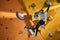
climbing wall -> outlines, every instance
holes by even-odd
[[[0,0],[0,40],[34,40],[35,37],[34,35],[33,36],[32,35],[29,37],[29,33],[26,30],[24,30],[24,26],[25,26],[25,24],[24,21],[19,20],[16,16],[15,12],[16,13],[16,11],[23,12],[27,11],[27,13],[29,13],[29,15],[31,15],[32,16],[32,20],[35,20],[33,15],[34,15],[34,12],[35,12],[41,9],[45,1],[45,0],[44,1],[43,0]],[[59,14],[60,13],[60,4],[57,3],[56,0],[48,0],[51,1],[53,3],[53,6],[50,9],[49,13],[48,13],[48,17],[50,15],[53,16],[53,20],[48,23],[46,26],[46,27],[45,27],[46,29],[41,29],[41,33],[38,33],[37,39],[36,40],[60,40],[60,31],[57,31],[58,28],[60,30],[60,19],[59,18],[60,18],[60,14]],[[29,8],[31,4],[35,6],[35,8],[34,9]],[[49,36],[49,33],[52,33],[52,36]],[[23,9],[25,9],[23,10]],[[24,11],[24,10],[26,10]],[[39,20],[37,19],[37,20]],[[42,3],[41,3],[42,2]],[[46,9],[46,8],[45,8]]]
[[[45,28],[47,29],[41,31],[43,32],[41,33],[43,36],[45,40],[60,40],[60,18],[59,20],[60,16],[60,7],[58,8],[56,8],[55,11],[56,14],[53,16],[53,20],[48,23]],[[53,14],[52,10],[51,13]],[[51,34],[52,34],[52,35],[51,36]]]
[[[45,2],[46,0],[23,0],[24,4],[25,5],[26,9],[28,11],[29,15],[31,15],[32,16],[32,21],[35,21],[35,20],[40,20],[40,18],[39,17],[36,19],[34,18],[34,14],[36,12],[43,8],[44,10],[46,10],[47,6],[45,5]],[[47,0],[52,3],[51,9],[49,10],[56,9],[54,7],[58,5],[57,0]],[[33,5],[32,8],[30,6]],[[57,7],[56,8],[57,8]]]
[[[33,16],[32,17],[32,21],[37,20],[35,19],[34,18],[34,13],[38,11],[43,7],[45,0],[23,0],[24,3],[27,11],[28,11],[29,15]],[[29,6],[33,5],[32,8]],[[39,19],[38,17],[37,19]],[[42,2],[42,3],[41,4],[41,2]]]
[[[26,12],[22,9],[26,8],[20,3],[21,1],[19,3],[19,0],[0,0],[0,40],[34,40],[35,36],[34,35],[29,38],[28,34],[29,36],[29,33],[25,30],[24,29],[25,25],[24,21],[19,20],[16,16],[16,11],[23,12],[21,13]],[[42,39],[43,40],[43,38],[40,33],[37,38],[37,40],[41,40]]]

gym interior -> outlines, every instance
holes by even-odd
[[[36,24],[40,19],[40,17],[36,18],[35,20],[34,15],[36,14],[33,14],[43,8],[44,12],[47,8],[47,5],[45,3],[46,0],[0,0],[0,40],[35,40],[35,33],[34,35],[30,35],[28,31],[26,30],[24,30],[24,28],[26,24],[27,21],[27,25],[30,26],[30,23],[28,21],[30,20],[23,21],[25,20],[21,20],[17,18],[16,13],[17,11],[23,13],[24,14],[25,12],[28,16],[25,18],[29,17],[28,18],[31,19],[35,26]],[[40,32],[39,32],[37,37],[36,40],[60,40],[60,0],[49,0],[47,1],[51,2],[51,6],[48,12],[47,17],[48,18],[50,16],[53,18],[49,20],[47,18],[48,21],[46,25],[45,24],[45,29],[40,28],[38,29],[42,31]],[[30,15],[31,16],[29,16],[29,15]],[[29,38],[29,36],[30,36],[30,37]]]

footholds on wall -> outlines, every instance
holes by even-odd
[[[24,32],[20,32],[17,34],[22,34]]]
[[[25,19],[22,15],[22,14],[17,11],[16,14],[17,18],[19,18],[21,20],[25,20]]]
[[[35,3],[33,3],[28,7],[31,8],[33,10],[34,10],[36,6]]]
[[[10,9],[10,12],[12,12],[12,9]]]
[[[52,38],[53,36],[52,32],[51,34],[50,32],[48,35],[49,38]]]
[[[10,20],[13,20],[13,18],[10,18]]]
[[[0,24],[0,26],[3,26],[3,24]]]
[[[8,27],[5,27],[5,29],[8,29]]]
[[[24,10],[22,7],[20,10]]]

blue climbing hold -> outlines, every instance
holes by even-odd
[[[60,3],[60,0],[57,0],[58,3]]]
[[[47,35],[51,38],[54,36],[52,35],[54,34],[50,33]]]
[[[17,19],[18,18],[21,20],[25,20],[24,16],[23,18],[21,14],[22,13],[16,12]]]
[[[38,18],[38,12],[35,12],[34,17],[35,19]]]
[[[29,29],[30,34],[33,35],[34,33],[32,29]]]

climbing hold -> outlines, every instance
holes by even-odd
[[[34,10],[36,6],[33,2],[29,7],[30,8],[33,10]]]
[[[3,24],[0,24],[0,26],[3,26]]]
[[[20,32],[17,34],[22,34],[24,32]]]
[[[38,18],[38,12],[35,12],[34,17],[35,19]]]
[[[5,27],[5,29],[8,29],[8,27]]]
[[[52,35],[54,34],[50,33],[48,34],[49,38],[52,38],[54,36]]]
[[[19,18],[21,20],[25,20],[25,19],[22,15],[21,13],[17,12],[16,13],[17,18]]]
[[[13,20],[11,17],[10,20]]]
[[[60,0],[57,0],[58,3],[60,3]]]

